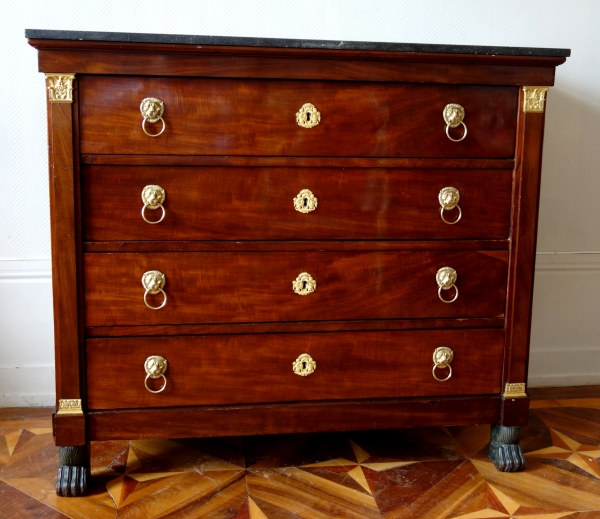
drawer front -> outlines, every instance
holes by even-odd
[[[317,321],[328,320],[459,317],[503,317],[505,308],[508,256],[507,251],[425,252],[377,252],[177,253],[124,253],[84,255],[85,321],[88,326],[246,322]],[[436,275],[439,269],[449,266],[456,271],[459,294],[455,302],[447,304],[439,299]],[[161,271],[165,276],[164,294],[147,295],[147,304],[159,307],[167,296],[165,307],[155,311],[148,308],[144,302],[145,289],[141,277],[148,271]],[[294,292],[294,283],[297,279],[297,290],[308,291],[316,282],[316,290],[303,296]],[[455,296],[455,288],[439,291],[446,300]],[[313,278],[300,278],[303,273],[309,274]]]
[[[486,157],[505,158],[514,157],[518,96],[518,87],[504,87],[379,83],[359,83],[270,80],[190,79],[186,78],[81,76],[79,82],[81,152],[85,154],[146,154],[328,156]],[[144,98],[158,98],[164,103],[164,132],[156,138],[144,134],[140,104]],[[464,106],[467,137],[459,142],[453,142],[447,137],[443,110],[449,103]],[[295,116],[306,103],[314,105],[320,114],[320,124],[311,128],[300,127]],[[144,125],[148,133],[156,134],[163,128],[162,121]],[[451,129],[450,135],[457,140],[462,136],[463,127]]]
[[[512,170],[483,170],[348,168],[217,168],[118,166],[86,166],[83,170],[84,239],[90,241],[153,240],[280,240],[337,239],[440,239],[507,238],[511,203]],[[151,204],[144,208],[142,193],[147,185],[159,186],[166,193],[162,207]],[[446,187],[455,187],[459,195],[458,207],[441,213],[439,192]],[[460,214],[460,222],[453,224]]]
[[[389,332],[356,332],[352,333],[251,335],[122,339],[92,339],[87,341],[87,357],[88,409],[101,409],[254,403],[269,402],[383,398],[448,395],[491,394],[500,392],[504,333],[501,329]],[[165,390],[154,395],[145,388],[145,360],[152,355],[163,356],[167,363]],[[432,374],[434,350],[443,345],[453,350],[452,375],[446,382],[437,381]],[[303,354],[308,354],[316,364],[314,372],[304,376],[296,375],[292,365]],[[161,388],[165,380],[160,378],[147,380],[148,387],[155,391]],[[437,377],[443,380],[450,372],[446,368],[435,371]]]

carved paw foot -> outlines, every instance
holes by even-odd
[[[523,428],[519,426],[512,426],[492,425],[491,432],[491,439],[488,452],[488,458],[493,462],[496,469],[502,472],[518,472],[524,470],[526,462],[521,448],[518,443],[522,436]]]
[[[86,493],[87,487],[89,460],[89,454],[87,446],[59,447],[59,453],[60,467],[59,465],[56,486],[56,492],[59,497],[73,497],[82,496]]]
[[[81,466],[62,466],[58,468],[58,472],[56,484],[56,492],[59,497],[73,497],[82,496],[86,493],[87,487],[87,467]]]
[[[503,444],[494,447],[490,445],[488,456],[498,471],[505,472],[518,472],[524,470],[526,462],[522,452],[521,446],[517,444]]]

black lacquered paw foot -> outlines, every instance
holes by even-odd
[[[89,454],[87,446],[68,446],[59,448],[59,455],[60,465],[58,471],[56,485],[56,492],[59,497],[73,497],[82,496],[86,493],[89,467]]]
[[[493,462],[496,469],[502,472],[518,472],[524,470],[526,462],[522,452],[521,446],[517,444],[505,444],[494,447],[491,446],[488,454],[489,459]]]
[[[56,492],[59,497],[72,497],[83,496],[87,489],[87,467],[81,466],[61,466],[58,470],[56,485]]]
[[[526,462],[521,448],[518,443],[522,436],[523,428],[519,426],[512,426],[492,425],[491,432],[491,439],[488,452],[488,458],[493,462],[496,469],[502,472],[516,472],[524,470]]]

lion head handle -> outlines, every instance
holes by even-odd
[[[164,288],[166,281],[165,275],[159,271],[147,271],[142,277],[142,285],[148,292],[152,294],[156,294]]]
[[[162,116],[164,112],[164,105],[163,101],[157,98],[146,98],[141,101],[140,107],[141,115],[151,123],[158,122]]]

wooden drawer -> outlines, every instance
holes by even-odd
[[[88,409],[159,407],[293,401],[408,397],[421,396],[491,394],[500,392],[504,332],[500,329],[480,329],[476,330],[442,330],[428,331],[285,334],[155,338],[93,339],[87,341],[87,359]],[[154,395],[145,389],[145,359],[152,355],[159,355],[167,359],[167,386],[163,392]],[[432,375],[434,349],[441,346],[450,347],[454,353],[451,378],[445,382],[436,381]],[[308,354],[316,363],[316,371],[306,376],[299,376],[293,372],[293,363],[302,354]],[[154,390],[160,389],[163,379],[149,380],[147,385]],[[435,370],[439,379],[448,375],[448,369]]]
[[[140,154],[328,156],[482,157],[505,158],[514,157],[515,147],[518,87],[507,87],[382,83],[361,83],[314,81],[204,79],[152,77],[126,77],[80,76],[79,81],[81,152],[85,154]],[[163,100],[165,132],[157,138],[148,137],[142,130],[141,101],[149,97]],[[464,106],[468,135],[462,142],[451,142],[446,135],[443,111],[451,102]],[[300,127],[296,121],[296,114],[305,103],[312,103],[321,114],[320,124],[312,128]],[[147,130],[155,134],[162,128],[160,122],[147,124]],[[453,134],[456,139],[462,134],[462,128],[454,128]]]
[[[459,317],[503,317],[505,309],[508,251],[436,251],[412,252],[358,252],[140,253],[84,254],[85,324],[91,326],[241,322],[320,321],[325,320]],[[165,291],[169,299],[163,309],[154,311],[146,307],[141,279],[144,272],[158,270],[166,276]],[[459,295],[454,303],[446,304],[439,300],[436,272],[447,265],[457,271]],[[301,273],[309,273],[317,283],[316,290],[308,295],[299,295],[293,291],[293,283]],[[163,294],[149,295],[148,302],[154,306],[161,305]],[[442,292],[446,300],[454,296],[453,288]]]
[[[83,191],[84,239],[90,241],[157,240],[291,240],[326,239],[437,239],[507,238],[511,203],[512,170],[403,169],[365,168],[254,168],[86,166],[83,170]],[[151,225],[142,219],[142,191],[146,185],[158,185],[165,190],[165,217],[159,224]],[[456,188],[460,195],[461,221],[450,226],[442,221],[438,196],[441,189],[450,186]],[[297,211],[293,200],[307,187],[317,199],[316,209],[308,214]],[[145,217],[152,222],[161,219],[162,211],[145,209]],[[459,214],[457,208],[443,213],[446,219],[453,223]]]

